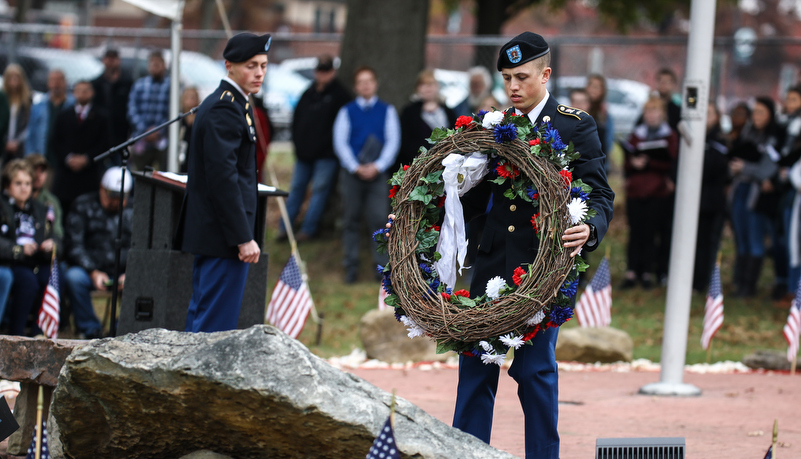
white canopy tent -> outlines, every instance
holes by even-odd
[[[151,13],[171,20],[171,53],[172,57],[170,71],[170,105],[169,116],[171,120],[179,116],[180,86],[180,67],[182,20],[185,0],[123,0]],[[179,168],[178,160],[179,146],[179,123],[172,123],[169,128],[169,145],[167,171],[172,172],[178,172]]]

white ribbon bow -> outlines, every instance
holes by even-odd
[[[449,154],[443,161],[444,170],[442,176],[446,196],[445,205],[445,217],[441,227],[437,250],[441,256],[440,260],[434,264],[440,277],[440,281],[449,287],[454,288],[456,279],[457,263],[459,275],[464,267],[464,262],[467,251],[467,242],[465,235],[463,207],[459,198],[479,183],[487,173],[487,156],[477,152],[466,155],[455,153]]]

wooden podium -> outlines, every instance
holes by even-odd
[[[151,328],[162,328],[181,331],[185,329],[186,313],[192,293],[192,270],[194,255],[180,251],[178,247],[173,247],[173,239],[177,229],[185,190],[185,177],[155,172],[133,172],[135,196],[131,247],[128,256],[125,287],[119,316],[118,335],[132,333]],[[266,309],[268,255],[263,250],[259,262],[250,266],[237,328],[247,328],[255,324],[263,324]],[[261,186],[259,190],[256,241],[262,248],[266,221],[266,210],[267,198],[271,196],[287,196],[286,192]]]

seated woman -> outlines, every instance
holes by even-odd
[[[37,310],[50,274],[52,253],[56,245],[51,218],[52,213],[42,204],[31,198],[33,170],[27,161],[16,159],[6,164],[2,173],[3,194],[0,204],[0,263],[10,267],[13,273],[13,283],[11,289],[11,297],[7,312],[11,335],[25,335],[25,326],[31,312]],[[41,332],[34,323],[31,335],[35,335]]]

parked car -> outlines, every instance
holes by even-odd
[[[615,135],[619,137],[627,136],[633,129],[637,120],[641,116],[643,106],[647,100],[651,90],[648,85],[633,80],[608,78],[607,83],[607,108],[614,124]],[[556,90],[551,83],[549,88],[562,103],[569,103],[569,94],[571,90],[578,88],[585,88],[587,79],[585,76],[566,76],[556,78]]]
[[[289,130],[295,108],[303,92],[312,84],[312,80],[295,71],[281,65],[269,64],[262,91],[265,95],[264,103],[277,134],[276,138],[289,140],[290,135]],[[316,67],[316,57],[314,63]]]
[[[217,61],[201,53],[191,51],[181,50],[181,86],[191,86],[197,88],[201,100],[207,96],[216,89],[220,81],[226,74],[225,68]],[[135,80],[148,74],[147,67],[148,57],[152,49],[142,47],[120,46],[116,48],[120,54],[122,73]],[[99,58],[103,57],[106,47],[88,48],[86,51]],[[171,61],[171,51],[167,49],[162,51],[168,69]]]
[[[31,84],[32,89],[36,92],[43,93],[47,91],[47,78],[50,70],[59,69],[64,72],[68,85],[72,85],[81,80],[90,80],[95,78],[103,72],[103,66],[99,59],[87,52],[50,48],[16,47],[14,51],[14,60],[22,66]],[[0,68],[4,71],[9,63],[9,53],[7,48],[0,48]]]

